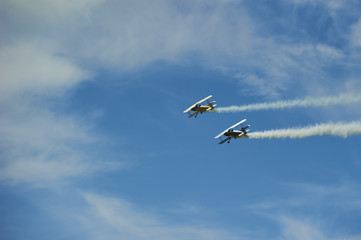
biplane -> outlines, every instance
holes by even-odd
[[[196,118],[199,113],[212,112],[214,111],[214,107],[216,106],[215,101],[209,102],[208,100],[213,96],[211,95],[209,95],[209,96],[195,103],[183,112],[189,114],[188,118],[195,116]],[[207,100],[208,102],[207,105],[201,105],[202,101],[203,102]],[[192,113],[190,112],[193,111]]]
[[[220,140],[219,144],[222,144],[227,141],[229,143],[232,138],[236,139],[237,138],[248,138],[247,132],[250,130],[248,129],[250,126],[251,125],[243,126],[243,123],[247,120],[245,119],[244,119],[239,122],[228,128],[216,136],[215,138],[220,138]],[[234,128],[238,126],[238,125],[242,124],[242,126],[240,130],[235,130]],[[225,139],[221,139],[224,137],[225,137]]]

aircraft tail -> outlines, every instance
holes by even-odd
[[[211,109],[212,111],[217,104],[213,104],[216,102],[214,101],[211,102],[207,104],[207,105],[211,107]]]

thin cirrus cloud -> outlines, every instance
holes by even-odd
[[[313,37],[307,34],[297,40],[286,34],[272,37],[258,29],[255,17],[260,15],[244,10],[242,1],[188,1],[180,3],[169,1],[120,1],[86,0],[71,2],[65,0],[28,2],[24,0],[5,0],[0,8],[0,32],[3,37],[0,41],[1,80],[0,85],[0,136],[0,180],[12,183],[27,183],[38,186],[61,182],[72,177],[85,176],[101,171],[120,168],[121,164],[114,164],[103,158],[101,164],[90,157],[87,151],[98,139],[91,132],[91,124],[71,115],[62,113],[48,106],[47,97],[62,99],[67,92],[81,83],[92,79],[94,72],[88,69],[95,65],[97,69],[124,70],[132,71],[159,61],[175,62],[192,61],[194,56],[207,66],[224,65],[231,75],[254,95],[277,96],[295,85],[305,92],[317,93],[335,88],[328,80],[324,67],[341,66],[348,70],[358,69],[356,49],[359,45],[360,23],[339,33],[340,39],[346,39],[347,46],[330,45],[326,42],[301,41]],[[121,238],[133,239],[244,239],[232,233],[207,227],[172,224],[121,199],[94,194],[82,194],[86,202],[86,214],[78,217],[90,228],[84,234],[90,233],[94,239],[117,239]],[[326,239],[325,231],[311,220],[305,222],[302,217],[278,213],[280,206],[290,209],[307,204],[298,196],[287,201],[264,202],[250,208],[257,212],[274,214],[273,220],[281,225],[281,239]],[[335,5],[326,4],[332,18],[337,18],[336,12],[348,5],[339,1]],[[347,77],[338,79],[338,88],[343,90],[348,81]],[[360,210],[360,197],[347,207]],[[319,198],[332,197],[335,201],[340,198],[326,193]],[[312,2],[294,0],[294,4],[309,4]],[[351,49],[356,52],[351,59],[346,51]],[[313,204],[320,206],[316,197]],[[305,190],[308,196],[317,196]],[[268,18],[261,14],[263,21]],[[85,207],[79,204],[78,209]],[[323,1],[317,1],[321,6]],[[288,23],[292,29],[292,22]]]
[[[92,72],[80,66],[79,62],[62,51],[64,47],[58,34],[65,36],[67,23],[73,22],[83,22],[90,17],[90,10],[101,1],[79,1],[75,3],[70,3],[66,1],[40,1],[30,4],[25,1],[17,1],[4,1],[1,9],[2,15],[7,21],[2,21],[1,25],[6,37],[1,39],[0,56],[1,71],[0,94],[0,106],[2,110],[0,117],[0,133],[2,138],[0,143],[1,157],[1,180],[10,183],[27,183],[33,186],[48,186],[60,182],[71,177],[88,175],[107,168],[108,162],[102,165],[97,163],[87,152],[87,148],[96,142],[96,137],[90,134],[92,121],[85,123],[77,117],[62,113],[51,106],[47,100],[52,99],[62,100],[65,94],[80,83],[93,79]],[[77,29],[80,25],[72,24],[73,29]],[[108,169],[118,167],[114,165]]]
[[[20,37],[45,41],[60,53],[83,63],[114,70],[132,70],[160,61],[183,62],[191,56],[200,56],[206,66],[215,66],[224,65],[235,79],[245,86],[247,94],[277,97],[280,93],[295,85],[309,92],[316,91],[326,87],[324,83],[327,76],[322,69],[323,66],[348,62],[342,49],[322,42],[314,43],[291,38],[286,32],[293,27],[292,22],[283,28],[283,33],[274,38],[262,34],[263,29],[259,29],[254,16],[245,10],[242,1],[207,2],[201,1],[178,3],[160,0],[155,2],[143,1],[103,1],[87,0],[73,6],[65,1],[43,4],[41,8],[30,7],[29,12],[21,8],[21,4],[7,3],[9,10],[24,12],[23,17],[12,24],[8,31],[13,34],[9,38]],[[323,7],[335,11],[345,6],[340,3],[331,9],[327,4]],[[42,15],[53,20],[40,22]],[[24,31],[23,25],[36,31]],[[329,18],[337,20],[337,16],[332,16],[328,10]],[[344,32],[340,32],[339,38],[347,37]],[[305,36],[301,39],[313,38],[311,36]],[[303,80],[299,80],[294,76],[301,76]],[[9,20],[14,20],[12,14]],[[48,16],[51,11],[54,15]],[[299,4],[297,0],[294,4]]]
[[[90,63],[109,68],[133,69],[160,60],[175,60],[182,55],[192,51],[206,52],[215,47],[220,48],[224,42],[234,37],[247,39],[247,29],[242,23],[243,17],[235,23],[236,29],[228,27],[225,18],[228,3],[219,3],[220,9],[212,7],[207,11],[178,11],[176,6],[166,1],[159,1],[154,4],[147,1],[130,2],[86,0],[73,3],[66,1],[41,1],[30,4],[25,1],[4,1],[1,10],[1,30],[6,37],[0,40],[0,62],[1,66],[0,99],[3,113],[0,117],[0,131],[2,138],[0,145],[2,151],[1,166],[1,179],[12,183],[25,182],[38,186],[41,182],[60,181],[69,177],[85,175],[103,168],[92,162],[84,149],[93,144],[96,138],[90,134],[90,123],[85,123],[74,116],[66,115],[49,106],[46,99],[51,98],[62,100],[65,94],[80,83],[93,79],[93,72],[82,67]],[[209,3],[200,1],[194,5],[200,10]],[[208,6],[215,6],[215,1]],[[198,38],[193,37],[199,32]]]
[[[330,236],[326,236],[325,234],[319,226],[314,222],[309,221],[305,220],[295,219],[295,218],[283,216],[279,218],[279,222],[281,225],[281,233],[282,239],[306,240],[319,240],[334,239],[332,240],[341,239],[345,239],[343,238],[334,238]]]
[[[82,193],[87,205],[90,210],[86,210],[87,214],[77,216],[77,219],[81,219],[81,223],[91,229],[90,234],[96,239],[101,238],[105,236],[109,239],[116,239],[120,237],[139,240],[151,238],[164,239],[252,239],[255,237],[270,236],[269,233],[262,233],[249,231],[249,230],[242,232],[242,229],[238,229],[237,234],[235,231],[196,226],[197,225],[173,224],[161,219],[159,216],[152,214],[121,198],[117,198],[90,193]],[[278,229],[273,239],[314,239],[318,240],[329,239],[337,240],[340,239],[358,239],[359,236],[349,233],[338,232],[330,229],[334,222],[328,221],[316,214],[306,215],[297,213],[296,209],[302,208],[306,211],[314,212],[314,208],[321,209],[319,208],[336,207],[342,209],[346,212],[350,210],[355,211],[360,211],[360,207],[356,203],[359,198],[359,193],[349,185],[331,186],[325,186],[301,184],[290,184],[289,187],[298,189],[298,193],[285,199],[266,202],[262,202],[245,206],[260,217],[273,223]],[[328,199],[327,205],[324,204],[324,199]],[[355,198],[351,203],[349,197]]]
[[[90,171],[93,168],[88,163],[84,161],[85,157],[82,147],[92,143],[95,139],[88,133],[88,129],[79,123],[75,118],[56,115],[44,107],[30,103],[24,103],[23,100],[13,100],[7,106],[2,108],[5,114],[0,117],[0,131],[2,138],[0,146],[3,154],[3,158],[1,158],[2,168],[0,169],[1,179],[13,183],[25,182],[37,185],[44,183],[49,183],[49,180],[55,181],[65,177],[80,175]]]
[[[266,218],[273,222],[277,223],[280,229],[280,233],[278,239],[315,239],[319,240],[328,239],[359,239],[358,231],[339,231],[339,229],[348,229],[353,221],[353,216],[357,219],[361,210],[359,203],[361,196],[358,191],[356,185],[350,182],[334,185],[323,185],[299,183],[288,183],[284,185],[288,190],[286,196],[281,199],[266,200],[246,206],[250,210],[258,215]],[[335,209],[334,214],[332,218],[327,217],[328,209]],[[343,216],[352,214],[351,219],[343,219]]]
[[[192,239],[242,239],[242,238],[224,230],[201,226],[182,224],[172,224],[161,220],[157,217],[140,209],[125,200],[118,198],[107,197],[95,194],[83,193],[83,196],[91,210],[90,215],[86,218],[82,217],[78,219],[84,219],[83,224],[88,226],[92,226],[92,230],[99,235],[100,240],[105,234],[108,239],[117,239],[121,238],[142,240],[141,239]],[[107,232],[103,232],[102,229],[107,229]]]
[[[73,5],[66,1],[47,1],[27,7],[28,3],[24,1],[7,1],[4,7],[9,24],[3,27],[11,34],[7,38],[13,40],[21,39],[48,41],[62,53],[85,62],[98,64],[106,68],[119,69],[134,69],[159,60],[172,61],[184,60],[183,56],[189,54],[203,54],[214,59],[222,55],[229,55],[240,54],[249,49],[251,44],[252,24],[247,14],[241,9],[233,10],[233,4],[240,4],[239,1],[187,1],[180,3],[159,0],[154,2],[144,1],[107,1],[85,0]],[[15,16],[15,12],[21,13],[21,17]]]
[[[198,54],[213,58],[222,55],[233,55],[235,51],[240,55],[251,46],[251,37],[252,28],[247,15],[241,10],[233,13],[230,3],[216,2],[195,1],[176,4],[168,1],[158,1],[150,3],[149,1],[128,1],[118,2],[108,1],[102,7],[93,13],[94,21],[93,29],[102,33],[99,37],[93,35],[81,50],[83,56],[95,56],[100,63],[106,66],[115,67],[119,66],[125,69],[133,69],[157,61],[180,61],[190,54]],[[227,17],[232,19],[231,25]],[[230,15],[229,10],[235,15]],[[188,4],[192,5],[191,9]]]
[[[243,10],[242,1],[207,2],[202,1],[179,3],[160,1],[153,3],[146,1],[114,1],[84,0],[73,4],[66,1],[42,2],[30,6],[26,1],[5,1],[1,11],[3,16],[8,21],[1,21],[2,31],[6,31],[6,38],[1,40],[1,65],[5,70],[1,72],[1,98],[17,98],[17,105],[28,101],[23,95],[50,96],[61,97],[63,93],[82,82],[92,78],[92,72],[79,66],[96,64],[105,68],[133,70],[158,61],[181,61],[194,54],[203,55],[207,63],[217,67],[221,63],[227,66],[229,62],[237,62],[228,68],[235,79],[246,86],[247,92],[265,96],[276,96],[295,85],[306,92],[318,93],[333,88],[334,84],[328,84],[327,75],[321,68],[325,65],[331,66],[342,62],[348,68],[353,68],[342,48],[321,43],[301,42],[282,44],[276,39],[261,35],[252,15]],[[32,129],[31,123],[37,125],[41,116],[45,122],[44,126],[63,125],[63,129],[73,129],[67,127],[69,117],[48,117],[55,114],[49,109],[42,107],[42,113],[26,123],[18,129]],[[359,23],[353,25],[350,39],[356,39],[359,32]],[[26,111],[35,112],[41,105],[28,104]],[[9,124],[17,120],[4,115],[1,121]],[[347,79],[338,83],[338,88],[343,89],[347,84]],[[2,125],[3,130],[9,135],[16,136],[5,129],[16,129]],[[280,39],[292,40],[285,32]],[[73,123],[80,126],[84,124],[73,118]],[[346,7],[340,3],[332,11]],[[9,116],[26,117],[19,112]],[[293,77],[297,75],[302,76],[303,81]],[[13,103],[6,101],[7,106]],[[83,130],[83,136],[88,130]]]
[[[351,28],[351,35],[350,40],[352,45],[358,47],[360,47],[361,45],[361,18],[360,18],[357,23],[354,24]]]
[[[0,131],[1,137],[0,148],[2,153],[1,162],[1,180],[13,183],[26,182],[37,186],[44,185],[69,177],[83,175],[94,171],[97,167],[84,160],[89,158],[82,149],[94,142],[94,137],[89,134],[90,126],[71,116],[67,116],[50,109],[43,101],[50,97],[60,98],[70,89],[79,83],[90,79],[91,75],[88,71],[80,68],[67,58],[58,56],[46,47],[40,47],[35,44],[23,43],[17,43],[0,49],[1,65],[4,70],[0,73],[2,81],[0,83],[0,106],[2,110],[0,117]]]
[[[24,94],[35,94],[41,96],[48,96],[55,95],[58,93],[63,93],[77,84],[91,78],[90,72],[80,68],[74,64],[68,58],[57,56],[50,50],[47,47],[29,43],[18,43],[0,48],[0,53],[1,65],[3,69],[0,74],[2,80],[0,83],[0,88],[1,98],[9,97],[10,98]]]

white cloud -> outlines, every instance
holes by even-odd
[[[74,20],[89,20],[92,10],[102,4],[105,0],[80,0],[75,2],[67,0],[58,0],[52,1],[42,0],[38,0],[35,2],[31,2],[24,0],[2,0],[2,8],[8,10],[7,16],[13,21],[7,24],[11,24],[9,25],[20,23],[25,23],[25,26],[29,26],[33,23],[29,22],[26,22],[28,19],[41,25],[31,27],[39,28],[46,26],[55,26],[60,27],[60,24],[69,23]],[[73,28],[74,26],[68,26]]]
[[[323,228],[319,222],[315,221],[300,219],[295,218],[286,216],[283,216],[278,218],[279,223],[281,224],[281,234],[280,239],[304,240],[347,240],[357,240],[361,239],[360,235],[345,236],[345,234],[341,231],[332,234]]]
[[[73,117],[54,112],[44,101],[50,97],[61,97],[70,89],[80,82],[88,80],[90,76],[89,72],[78,67],[70,60],[64,57],[57,56],[49,46],[40,46],[36,44],[26,43],[16,43],[0,47],[0,65],[2,69],[0,73],[1,80],[0,85],[0,106],[2,113],[0,117],[0,149],[2,153],[0,164],[1,180],[15,183],[20,182],[26,182],[38,185],[47,184],[51,181],[58,180],[66,177],[80,175],[95,169],[84,161],[86,157],[80,149],[93,141],[89,133],[90,123],[85,124]]]
[[[97,237],[93,239],[103,239],[106,234],[108,239],[117,239],[122,238],[130,240],[135,239],[139,240],[144,239],[175,239],[198,239],[241,239],[241,237],[236,237],[226,231],[214,229],[210,227],[200,226],[192,226],[185,224],[178,225],[169,223],[161,220],[154,215],[138,209],[128,202],[118,198],[112,198],[88,193],[83,195],[93,212],[92,216],[87,218],[84,222],[93,231],[97,233]],[[108,231],[102,231],[99,229],[107,229]]]
[[[264,77],[260,77],[254,74],[240,74],[240,73],[235,75],[235,78],[239,79],[240,84],[245,86],[242,89],[242,93],[243,93],[247,95],[251,95],[260,96],[258,95],[266,96],[269,98],[277,98],[279,95],[279,91],[285,89],[285,81],[282,81],[282,78],[278,78],[277,80],[274,78]],[[284,76],[286,74],[282,73],[279,73],[279,69],[272,69],[274,70],[278,72],[278,73],[272,72],[268,72],[275,77],[275,75],[280,75]]]
[[[70,60],[63,57],[57,56],[45,46],[40,47],[35,44],[25,43],[19,43],[13,45],[0,48],[0,65],[2,69],[0,73],[1,80],[0,85],[0,98],[4,98],[26,94],[38,94],[42,96],[50,96],[59,93],[63,93],[80,82],[89,79],[91,75],[89,72],[78,67]]]
[[[56,1],[42,1],[38,4],[29,4],[25,1],[6,1],[3,7],[7,24],[2,23],[3,27],[7,32],[7,39],[12,40],[24,39],[32,41],[48,41],[68,56],[87,62],[99,64],[107,68],[120,69],[134,68],[158,61],[181,61],[185,55],[203,54],[209,58],[216,58],[220,55],[242,55],[242,52],[247,51],[252,42],[250,36],[253,28],[246,13],[242,8],[236,10],[232,7],[240,1],[184,1],[180,3],[160,0],[150,2],[145,0],[133,1],[107,1],[87,0],[74,4],[70,1],[60,0]]]
[[[327,83],[328,78],[327,73],[323,71],[324,67],[331,66],[336,63],[345,63],[345,56],[343,52],[333,47],[323,44],[310,44],[306,43],[288,44],[280,43],[271,39],[258,39],[254,44],[254,48],[250,59],[241,59],[241,64],[243,67],[242,72],[235,74],[235,78],[243,85],[242,92],[248,94],[265,96],[268,98],[276,98],[282,94],[297,86],[299,92],[304,91],[310,95],[315,95],[324,94],[332,91],[335,86]],[[337,88],[342,89],[344,88],[340,82]]]
[[[178,61],[191,54],[200,54],[212,58],[220,55],[229,55],[238,54],[242,55],[242,51],[246,51],[251,43],[250,36],[252,30],[246,14],[241,10],[234,12],[229,4],[219,2],[207,3],[203,1],[188,2],[175,4],[172,2],[159,0],[154,2],[144,1],[137,1],[107,2],[96,13],[94,17],[94,31],[103,33],[99,36],[93,36],[86,42],[82,54],[91,57],[96,57],[99,61],[107,66],[126,68],[136,68],[159,60]]]
[[[39,101],[31,101],[31,98],[13,99],[10,101],[0,104],[3,113],[0,117],[0,133],[1,137],[0,144],[1,155],[0,162],[0,180],[11,183],[28,183],[33,186],[50,186],[53,184],[61,183],[71,177],[88,176],[96,172],[109,171],[113,171],[124,167],[124,161],[113,162],[109,159],[97,159],[93,157],[90,150],[97,142],[96,137],[90,133],[92,123],[78,120],[76,117],[57,114],[48,109]]]
[[[69,1],[60,0],[49,3],[45,0],[41,7],[29,6],[23,1],[6,1],[4,9],[12,14],[6,14],[8,24],[2,27],[7,30],[9,40],[25,39],[31,42],[45,42],[55,49],[59,56],[66,56],[89,66],[93,64],[109,69],[118,70],[132,70],[160,61],[184,62],[199,59],[207,66],[226,66],[235,75],[242,76],[242,88],[248,89],[251,94],[276,97],[296,85],[300,89],[312,94],[329,93],[333,85],[325,82],[326,75],[323,68],[344,62],[345,53],[341,50],[322,42],[315,44],[286,38],[279,43],[278,38],[266,37],[257,31],[256,23],[241,1],[188,1],[176,2],[160,0],[150,2],[142,0],[136,1],[112,1],[88,0],[73,4]],[[346,7],[338,1],[332,1],[327,6],[335,12]],[[295,1],[296,5],[310,3],[310,1]],[[22,17],[15,17],[15,12],[19,12]]]
[[[330,10],[336,10],[341,8],[346,4],[348,4],[353,1],[337,0],[330,0],[326,1],[322,0],[286,0],[286,2],[290,2],[298,5],[311,4],[311,5],[320,4],[324,5]]]
[[[315,223],[309,223],[305,221],[302,221],[294,219],[287,217],[281,217],[279,221],[283,224],[282,229],[282,234],[284,239],[303,240],[323,240],[330,239],[329,237],[325,237],[324,235],[316,225],[315,227]]]
[[[253,204],[246,206],[256,213],[278,223],[280,227],[281,233],[278,239],[300,239],[304,240],[311,239],[321,240],[326,239],[360,239],[359,231],[355,232],[341,216],[352,213],[356,217],[361,210],[360,204],[361,196],[357,187],[351,183],[347,182],[337,185],[333,185],[329,186],[312,184],[285,184],[289,192],[286,196],[280,199],[274,199]],[[338,229],[333,227],[338,225]]]
[[[47,187],[53,184],[59,183],[59,180],[69,177],[82,175],[91,172],[92,168],[89,164],[78,159],[73,153],[69,154],[61,152],[53,153],[57,156],[50,156],[43,153],[40,156],[31,154],[23,156],[20,158],[15,158],[9,163],[4,166],[0,171],[1,175],[0,179],[5,180],[11,183],[19,183],[23,182],[30,183],[34,186],[39,187]]]
[[[40,99],[47,96],[56,96],[60,98],[80,82],[89,80],[92,74],[81,66],[95,64],[104,68],[119,69],[134,69],[159,61],[186,61],[194,56],[201,57],[207,66],[212,65],[236,69],[243,88],[249,87],[251,93],[260,95],[277,96],[280,92],[285,91],[295,82],[308,91],[327,88],[320,78],[324,79],[322,68],[325,64],[342,61],[344,57],[343,52],[325,44],[282,44],[272,39],[258,37],[251,17],[240,1],[196,1],[174,2],[160,0],[151,2],[144,0],[137,1],[85,0],[75,2],[66,0],[48,1],[43,0],[33,3],[23,0],[12,1],[4,0],[0,10],[1,18],[5,20],[0,22],[0,34],[5,37],[0,39],[0,99],[7,114],[2,116],[0,130],[5,136],[1,141],[2,149],[6,149],[6,155],[14,157],[13,152],[18,152],[18,159],[34,159],[34,156],[43,156],[35,161],[34,165],[43,163],[45,155],[52,159],[59,159],[51,156],[63,156],[60,149],[67,149],[67,156],[82,156],[82,152],[67,142],[74,142],[86,145],[91,138],[88,129],[81,127],[87,125],[73,117],[56,114],[40,101],[34,102],[32,98],[35,94]],[[13,162],[14,166],[6,165],[8,176],[21,176],[13,172],[21,166]],[[88,166],[84,166],[75,171],[64,170],[62,175],[75,175],[85,170]],[[73,164],[82,163],[77,157]],[[301,75],[300,79],[294,80],[294,75]],[[49,163],[48,167],[57,165]],[[36,151],[35,155],[28,154]]]
[[[357,23],[353,24],[351,28],[351,39],[350,37],[351,43],[352,45],[357,47],[361,47],[361,18],[360,18]]]
[[[324,186],[325,185],[293,183],[294,184],[285,184],[286,187],[290,192],[289,196],[281,199],[274,199],[269,201],[265,201],[249,205],[247,206],[251,209],[262,212],[271,211],[277,211],[281,209],[294,209],[302,207],[306,208],[334,206],[343,209],[361,210],[359,207],[358,203],[361,199],[361,195],[355,186],[351,183],[343,183],[338,185]]]
[[[88,129],[71,117],[66,117],[58,116],[51,112],[41,106],[37,106],[32,103],[24,103],[24,99],[16,101],[12,98],[11,102],[8,101],[0,105],[3,113],[0,117],[0,136],[1,134],[0,148],[3,154],[0,162],[2,166],[0,170],[1,179],[15,183],[20,182],[26,182],[35,183],[36,185],[47,184],[49,180],[58,180],[64,177],[74,176],[88,172],[91,170],[90,164],[83,161],[87,158],[83,154],[82,150],[76,149],[92,142],[93,138],[88,133]]]

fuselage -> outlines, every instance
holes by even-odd
[[[192,111],[199,112],[206,112],[210,110],[211,108],[210,106],[204,105],[198,105],[200,106],[196,106],[191,109]]]
[[[247,134],[245,132],[236,130],[231,130],[233,131],[228,131],[224,133],[224,137],[225,136],[232,138],[248,138]]]

